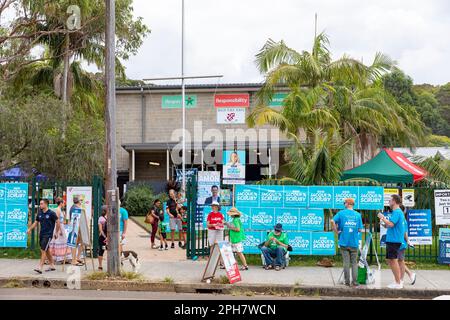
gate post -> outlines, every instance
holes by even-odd
[[[31,223],[33,224],[35,221],[35,216],[36,190],[36,179],[34,176],[32,179],[31,185],[32,183],[31,189],[32,187],[31,194],[32,192],[31,199]],[[35,248],[35,231],[33,228],[31,235],[31,249],[34,250]]]

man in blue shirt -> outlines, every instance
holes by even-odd
[[[405,224],[405,218],[401,209],[400,210],[401,200],[400,195],[392,195],[390,200],[389,205],[393,212],[388,220],[382,213],[377,214],[382,223],[384,223],[387,229],[386,238],[386,257],[394,276],[395,282],[389,285],[388,288],[395,289],[402,289],[403,285],[401,282],[401,269],[398,261],[402,244],[404,242]]]
[[[50,267],[46,271],[56,271],[53,258],[49,249],[49,244],[53,237],[56,239],[60,231],[61,227],[59,219],[57,217],[56,213],[48,208],[49,204],[49,200],[43,198],[40,202],[40,210],[36,218],[35,222],[31,225],[27,231],[27,234],[30,235],[32,230],[37,227],[38,224],[40,224],[40,228],[39,241],[41,252],[41,257],[38,269],[34,269],[35,272],[42,274],[44,264],[46,259],[48,259]]]
[[[332,227],[336,234],[338,234],[339,240],[338,242],[343,259],[345,284],[350,287],[350,265],[352,272],[352,285],[356,287],[358,286],[357,280],[358,270],[358,261],[359,233],[364,231],[361,214],[354,210],[353,209],[355,201],[351,197],[344,200],[345,209],[338,212],[331,221]]]

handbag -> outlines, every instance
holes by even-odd
[[[148,224],[153,224],[154,222],[154,217],[151,213],[150,211],[146,216],[144,222]]]

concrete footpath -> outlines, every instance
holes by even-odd
[[[222,278],[226,276],[225,271],[218,268],[214,283],[208,284],[201,282],[202,277],[206,264],[205,260],[192,261],[186,260],[185,251],[178,247],[176,242],[176,248],[162,251],[150,249],[150,243],[149,234],[130,219],[125,250],[132,250],[138,253],[140,262],[139,272],[146,279],[142,281],[81,281],[81,289],[126,290],[164,292],[196,293],[201,292],[231,293],[235,291],[265,293],[282,292],[288,295],[316,295],[329,296],[380,297],[431,298],[450,293],[450,270],[416,270],[417,278],[415,285],[410,286],[407,278],[404,290],[390,290],[385,287],[394,280],[391,271],[387,269],[381,270],[376,286],[367,289],[363,286],[357,289],[347,288],[339,283],[339,279],[342,272],[342,268],[304,267],[296,267],[292,266],[280,271],[271,270],[267,271],[259,266],[251,266],[249,271],[241,271],[242,281],[233,285],[220,283]],[[15,285],[60,288],[64,288],[66,283],[70,281],[70,275],[62,270],[62,266],[58,265],[57,270],[40,275],[32,270],[38,265],[38,260],[0,259],[0,287]],[[88,271],[83,267],[78,267],[82,278],[97,269],[97,259],[94,260],[94,270],[90,258],[87,262]],[[133,270],[128,261],[124,261],[124,272]],[[15,283],[11,283],[15,279],[20,279]],[[106,260],[102,267],[106,268]]]
[[[385,269],[381,270],[378,284],[369,288],[363,287],[356,289],[347,288],[338,282],[342,270],[338,268],[304,267],[292,267],[279,271],[267,271],[260,267],[254,266],[247,271],[241,271],[242,281],[236,284],[226,285],[215,282],[211,284],[202,283],[201,278],[207,261],[178,261],[174,262],[152,261],[143,261],[138,272],[144,276],[145,281],[82,281],[81,289],[125,290],[148,291],[205,292],[229,293],[235,291],[264,293],[271,292],[286,292],[292,294],[340,296],[347,296],[423,298],[430,298],[450,294],[450,271],[442,270],[416,270],[417,278],[415,285],[410,285],[406,282],[404,290],[391,290],[386,288],[388,284],[392,282],[392,275],[390,271]],[[70,274],[62,271],[62,265],[57,266],[57,270],[52,272],[45,272],[41,276],[33,271],[37,264],[37,260],[28,260],[0,259],[0,288],[15,279],[22,280],[25,286],[31,285],[34,280],[41,287],[45,280],[52,284],[47,286],[64,288]],[[87,272],[84,267],[80,267],[82,278],[93,271],[89,260]],[[224,271],[219,269],[216,274],[216,280],[226,275]],[[124,266],[124,271],[131,271],[131,266],[126,262]]]

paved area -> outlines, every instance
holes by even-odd
[[[130,220],[127,248],[138,252],[141,263],[139,271],[147,280],[156,281],[171,280],[176,283],[200,283],[207,260],[192,261],[185,258],[185,250],[179,248],[160,251],[150,248],[149,234]],[[251,266],[250,270],[241,272],[243,284],[290,285],[332,287],[341,286],[339,279],[342,272],[342,268],[300,267],[289,267],[285,270],[277,271],[272,270],[267,271],[258,266]],[[62,265],[58,266],[56,271],[38,275],[32,270],[37,266],[38,260],[0,259],[0,278],[28,277],[60,279],[67,279],[68,274],[62,271]],[[418,289],[433,290],[450,290],[450,270],[416,270],[417,278],[414,287],[405,282],[405,290]],[[384,269],[380,271],[376,287],[384,288],[394,280],[390,270]],[[97,262],[95,258],[93,270],[91,260],[88,260],[87,269],[80,267],[83,274],[89,273],[97,269]],[[217,269],[216,278],[226,275],[224,270]],[[124,270],[131,271],[131,267],[127,261],[124,266]]]
[[[91,290],[39,289],[20,288],[18,289],[0,289],[0,300],[68,300],[76,300],[165,300],[196,301],[201,300],[218,300],[222,301],[239,300],[272,300],[287,299],[284,297],[273,295],[235,295],[213,294],[195,294],[164,292],[136,292],[128,291],[125,295],[123,291],[111,291]],[[303,296],[299,297],[293,296],[288,299],[301,300],[327,300],[348,299],[345,297],[319,297]],[[354,300],[359,298],[350,298]]]

